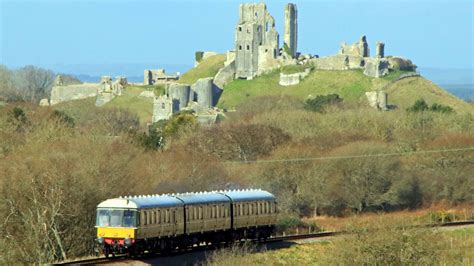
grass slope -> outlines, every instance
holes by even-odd
[[[181,76],[178,82],[182,84],[192,84],[196,82],[199,78],[213,77],[217,74],[218,70],[223,67],[226,59],[226,55],[219,54],[210,57],[202,61],[197,67],[193,68]]]
[[[271,73],[258,77],[252,80],[235,80],[228,84],[225,88],[218,105],[222,108],[233,108],[238,106],[247,100],[252,97],[275,95],[279,96],[286,95],[290,95],[295,96],[303,100],[309,96],[324,95],[335,93],[340,95],[346,102],[355,102],[366,104],[367,102],[365,92],[382,88],[405,72],[392,72],[389,76],[379,79],[365,76],[361,71],[335,71],[313,70],[307,78],[297,85],[284,87],[278,84],[279,80],[279,71],[275,71]],[[394,104],[403,109],[412,105],[418,98],[424,98],[429,104],[436,103],[450,106],[454,108],[456,112],[464,113],[474,111],[473,105],[463,101],[442,89],[430,81],[420,77],[413,77],[400,80],[390,85],[386,89],[389,96],[389,103]]]
[[[415,100],[422,98],[429,104],[437,103],[450,106],[458,113],[474,112],[474,106],[454,96],[436,85],[430,81],[420,77],[413,77],[400,80],[387,87],[386,90],[389,96],[389,103],[395,104],[400,108],[404,109],[413,104]]]
[[[275,71],[269,74],[258,77],[252,80],[234,80],[225,87],[218,106],[225,108],[232,108],[237,106],[245,101],[250,97],[266,96],[271,95],[292,95],[304,99],[310,95],[322,95],[334,93],[338,94],[346,100],[353,101],[360,101],[365,91],[371,90],[375,87],[383,86],[389,82],[383,79],[376,80],[366,76],[360,71],[330,71],[316,70],[311,72],[309,76],[303,80],[300,84],[286,87],[279,85],[279,71]]]

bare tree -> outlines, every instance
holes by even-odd
[[[25,66],[15,72],[15,77],[14,82],[15,88],[18,92],[21,99],[25,101],[29,101],[33,103],[37,103],[42,98],[47,97],[50,93],[54,81],[55,75],[51,70],[44,69],[33,66]]]

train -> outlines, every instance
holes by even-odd
[[[213,245],[217,246],[247,239],[265,241],[274,231],[278,213],[276,197],[270,192],[258,189],[247,189],[243,190],[234,190],[153,195],[130,196],[108,199],[97,205],[96,221],[97,237],[96,242],[98,250],[107,257],[118,254],[139,255],[148,252],[169,252],[188,249],[200,244]]]

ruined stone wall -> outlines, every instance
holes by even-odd
[[[367,58],[366,61],[364,72],[365,75],[378,78],[388,74],[389,70],[389,61],[382,58]]]
[[[208,108],[213,106],[213,79],[211,78],[204,78],[196,81],[191,87],[192,91],[196,94],[197,102],[201,107],[206,107]]]
[[[311,70],[312,69],[308,68],[303,72],[301,72],[292,74],[288,74],[280,73],[280,75],[279,84],[282,86],[290,86],[299,84],[300,82],[301,81],[308,76]]]
[[[223,89],[225,85],[226,85],[234,79],[236,71],[235,68],[235,61],[234,61],[220,69],[216,75],[215,74],[214,81],[215,85],[221,89]]]
[[[156,97],[154,100],[153,105],[153,111],[152,122],[154,123],[161,120],[167,120],[178,110],[174,110],[175,104],[173,104],[173,99],[165,95],[161,95],[163,96]]]
[[[83,99],[97,96],[98,92],[100,88],[100,84],[92,83],[86,83],[82,84],[79,84],[63,86],[55,86],[52,88],[51,95],[50,104],[53,105],[63,102],[74,100]]]
[[[370,55],[368,44],[366,38],[365,34],[359,41],[351,45],[345,44],[347,43],[342,43],[339,52],[340,55],[358,56],[363,57],[369,57]]]
[[[288,48],[288,55],[292,57],[293,59],[296,55],[297,51],[297,8],[295,4],[290,3],[288,4],[287,4],[285,8],[284,33],[284,42]]]
[[[237,31],[236,61],[236,76],[239,77],[246,78],[255,76],[258,69],[258,47],[262,40],[262,35],[258,32],[262,30],[260,26],[254,23],[246,23],[238,26]]]
[[[314,58],[310,61],[312,64],[316,69],[327,70],[345,70],[349,69],[349,60],[347,56],[341,55],[337,55],[335,56],[331,56],[318,58]]]
[[[179,110],[180,110],[186,107],[187,107],[189,101],[192,100],[191,89],[190,85],[173,83],[171,84],[170,84],[167,90],[168,90],[168,95],[169,95],[171,99],[179,101],[178,111]]]

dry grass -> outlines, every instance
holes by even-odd
[[[319,216],[315,217],[305,218],[304,221],[316,223],[323,231],[340,231],[345,230],[355,224],[366,224],[376,219],[396,219],[408,221],[415,224],[427,224],[432,222],[429,217],[430,213],[438,213],[455,214],[459,220],[466,220],[473,219],[474,211],[474,202],[472,203],[467,203],[454,206],[452,205],[440,203],[426,208],[415,210],[407,210],[385,213],[366,213],[359,215],[355,215],[344,217]]]
[[[474,249],[474,229],[470,228],[451,231],[439,231],[427,229],[410,227],[410,223],[406,221],[401,217],[395,219],[391,217],[379,217],[367,220],[351,228],[351,234],[335,237],[327,241],[295,245],[289,247],[272,250],[264,250],[241,248],[235,246],[231,249],[221,250],[214,253],[207,259],[205,265],[439,265],[471,265],[474,260],[474,253],[470,252]]]

